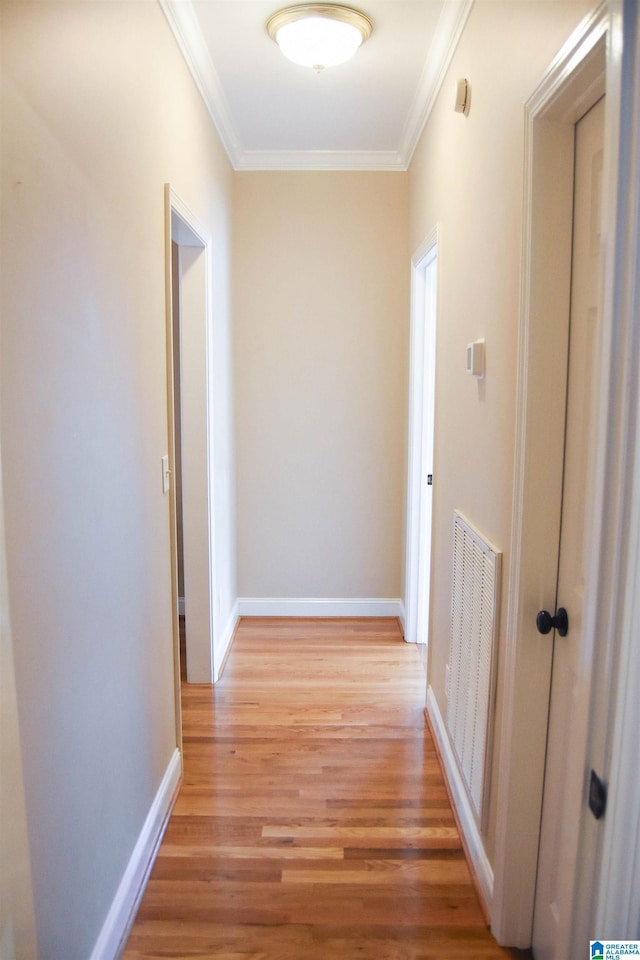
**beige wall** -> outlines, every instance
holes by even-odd
[[[166,397],[164,185],[168,180],[212,237],[215,379],[216,529],[221,623],[227,620],[235,602],[233,485],[229,371],[229,248],[232,172],[162,13],[156,3],[27,2],[2,2],[2,430],[8,570],[20,730],[40,957],[87,960],[176,744],[170,593],[169,502],[161,487],[161,458],[168,450]]]
[[[516,387],[517,340],[523,187],[524,105],[562,44],[592,5],[588,2],[477,0],[440,95],[410,167],[411,249],[415,249],[436,224],[440,226],[435,445],[434,468],[433,576],[430,663],[430,681],[442,714],[446,717],[445,674],[449,643],[451,586],[452,514],[457,507],[503,552],[502,625],[506,619],[512,496]],[[465,373],[466,343],[482,336],[486,341],[486,378],[480,382]],[[469,117],[454,112],[455,79],[468,76],[472,90]]]
[[[234,302],[239,596],[265,598],[400,598],[406,437],[409,256],[407,242],[407,175],[385,173],[237,173],[234,197]]]

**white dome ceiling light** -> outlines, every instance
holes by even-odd
[[[329,3],[312,3],[293,6],[278,11],[266,23],[268,34],[278,45],[285,56],[296,64],[313,68],[318,72],[326,68],[343,63],[352,57],[363,42],[370,36],[373,26],[368,17],[353,8]]]

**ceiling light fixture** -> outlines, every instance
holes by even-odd
[[[269,35],[278,45],[285,56],[296,64],[311,67],[318,72],[325,68],[340,64],[351,58],[362,43],[370,36],[373,26],[368,17],[353,8],[330,3],[310,3],[285,8],[271,16],[266,25]]]

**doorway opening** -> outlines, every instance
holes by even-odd
[[[422,644],[426,653],[429,631],[434,465],[435,379],[436,367],[435,363],[437,312],[437,260],[438,250],[437,231],[433,231],[412,257],[409,440],[406,582],[405,594],[406,604],[405,636],[408,641]]]
[[[182,460],[181,437],[182,433],[181,388],[180,335],[181,301],[181,264],[180,247],[173,238],[172,230],[171,250],[172,334],[173,353],[172,362],[173,388],[173,444],[174,448],[173,467],[173,481],[175,493],[175,520],[177,579],[177,598],[179,622],[179,645],[180,679],[182,683],[187,681],[185,596],[184,587],[184,546],[182,496]]]
[[[167,281],[167,379],[170,474],[173,480],[170,486],[172,559],[173,624],[176,673],[176,711],[180,710],[180,677],[191,683],[214,683],[214,609],[212,469],[210,431],[211,346],[208,321],[209,243],[203,228],[168,184],[165,193]]]

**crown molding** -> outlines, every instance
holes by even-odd
[[[229,108],[216,70],[191,3],[184,0],[157,0],[168,22],[173,34],[205,104],[233,167],[236,168],[242,152],[242,148],[234,129]]]
[[[397,151],[255,151],[247,150],[242,153],[235,168],[240,171],[300,171],[304,170],[335,171],[403,171],[407,169],[402,157]]]
[[[434,37],[429,49],[424,68],[404,130],[400,150],[406,169],[410,165],[414,152],[440,91],[475,0],[461,0],[454,3],[445,3],[441,11]]]

